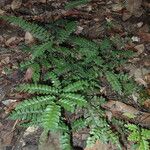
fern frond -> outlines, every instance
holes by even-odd
[[[71,33],[73,33],[76,29],[76,23],[75,22],[72,22],[68,23],[65,27],[65,29],[60,30],[58,33],[58,42],[61,43],[65,42],[67,40]]]
[[[62,150],[72,150],[70,138],[70,135],[68,133],[64,133],[64,134],[60,136],[60,145]]]
[[[111,41],[107,38],[103,40],[100,45],[100,50],[103,52],[108,52],[112,49],[112,45]],[[110,56],[111,56],[111,55],[110,54]]]
[[[87,3],[91,1],[92,0],[74,0],[76,1],[72,1],[66,4],[65,9],[72,9],[76,7]]]
[[[48,130],[52,130],[52,131],[57,129],[58,127],[58,126],[60,119],[61,111],[60,106],[55,104],[55,103],[52,102],[52,103],[48,105],[44,113],[43,114],[42,119],[41,117],[42,121],[42,124],[44,128]]]
[[[61,84],[57,76],[54,72],[47,72],[44,77],[45,82],[46,81],[50,79],[54,87],[60,87]]]
[[[113,90],[119,93],[120,95],[122,92],[122,88],[121,84],[118,79],[116,74],[115,74],[112,72],[106,72],[106,77]]]
[[[71,101],[77,105],[78,106],[82,106],[80,107],[85,106],[86,106],[87,102],[84,98],[84,97],[78,94],[70,93],[64,93],[60,96],[64,99],[68,99],[73,100]]]
[[[142,128],[141,134],[143,138],[144,136],[144,139],[150,139],[150,130],[146,129],[144,129]]]
[[[131,141],[136,142],[138,145],[138,149],[141,150],[149,150],[149,144],[148,140],[150,139],[150,130],[141,128],[133,124],[128,124],[124,126],[127,127],[130,131],[131,132],[128,137],[128,140]]]
[[[76,92],[82,90],[86,89],[84,88],[88,86],[88,83],[85,81],[78,81],[76,82],[75,82],[71,84],[70,84],[66,87],[63,88],[63,91],[66,92]]]
[[[82,47],[83,48],[87,48],[91,50],[92,51],[97,51],[99,49],[99,45],[96,43],[92,41],[88,40],[84,38],[73,36],[71,36],[69,40],[71,42],[78,46]]]
[[[116,145],[120,150],[121,148],[121,147],[118,141],[119,141],[118,136],[114,133],[107,127],[94,127],[96,128],[92,128],[91,132],[90,130],[90,135],[91,135],[87,140],[87,147],[91,147],[92,145],[96,143],[97,140],[100,140],[104,142],[105,143],[109,141],[110,140],[113,144],[117,144]]]
[[[30,32],[33,36],[42,41],[46,41],[50,40],[51,36],[50,38],[50,33],[42,27],[36,24],[32,23],[30,23],[26,21],[21,18],[13,16],[0,16],[0,18],[5,20],[9,22],[10,23],[12,23],[20,27],[24,30]]]
[[[20,69],[26,69],[32,65],[34,63],[33,60],[28,60],[26,61],[25,61],[21,63],[20,64]]]
[[[42,44],[38,45],[37,45],[31,48],[32,52],[32,59],[34,59],[38,57],[41,57],[47,49],[49,52],[52,48],[52,42],[49,41]]]
[[[35,84],[21,84],[17,89],[22,92],[34,93],[41,94],[57,94],[58,93],[58,89],[56,89],[56,88],[45,85]]]
[[[140,142],[138,150],[149,150],[150,148],[150,143],[147,141],[143,139],[140,141]]]
[[[59,102],[60,105],[66,110],[73,113],[75,110],[76,103],[69,99],[60,99]]]
[[[44,107],[48,104],[55,100],[55,97],[53,96],[47,95],[49,96],[40,96],[34,97],[31,99],[29,99],[25,100],[18,105],[17,106],[15,109],[15,111],[19,111],[18,110],[23,112],[23,111],[27,109],[30,110],[39,110]]]
[[[39,115],[40,117],[43,113],[43,110],[37,110],[33,111],[35,110],[30,110],[26,109],[25,111],[19,110],[15,111],[14,110],[10,116],[10,118],[14,120],[18,119],[23,120],[34,120],[36,117],[37,119]]]
[[[76,131],[86,127],[85,119],[80,118],[78,119],[73,122],[72,122],[71,126],[73,131]]]

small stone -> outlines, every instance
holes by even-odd
[[[138,24],[137,22],[137,27],[140,28],[143,26],[143,22],[139,22]]]
[[[135,36],[134,36],[131,38],[133,42],[139,42],[140,40],[140,38]]]
[[[12,103],[16,102],[16,100],[8,99],[10,100],[6,100],[2,101],[3,104],[7,106],[8,106]]]

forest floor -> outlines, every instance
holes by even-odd
[[[124,109],[134,109],[141,112],[146,112],[148,117],[141,123],[143,126],[150,127],[150,3],[149,0],[109,0],[92,0],[89,4],[83,5],[71,10],[65,10],[64,7],[68,0],[0,0],[0,15],[7,14],[23,17],[25,19],[29,21],[34,21],[43,24],[47,24],[56,20],[66,18],[78,21],[78,25],[76,33],[92,40],[98,41],[102,39],[106,36],[114,40],[118,48],[132,49],[136,52],[136,56],[128,61],[131,63],[124,67],[139,85],[143,85],[145,87],[145,91],[149,96],[147,99],[138,101],[136,95],[133,95],[133,101],[126,105]],[[27,95],[21,95],[17,93],[14,93],[14,89],[18,84],[28,81],[28,77],[27,72],[23,72],[18,69],[18,64],[29,56],[18,48],[24,43],[32,43],[32,38],[30,34],[21,30],[21,29],[15,26],[12,26],[4,21],[0,20],[0,150],[38,150],[39,138],[42,130],[38,128],[30,127],[26,129],[17,126],[17,121],[13,121],[8,118],[9,113],[13,110],[19,101],[23,99]],[[83,131],[74,135],[73,141],[75,146],[81,149],[84,149],[84,141],[88,131]],[[107,145],[99,143],[89,150],[114,149]],[[45,145],[42,145],[42,149],[46,150],[48,146],[48,142],[45,141]],[[124,106],[121,102],[117,108]],[[127,150],[131,148],[123,148]],[[55,140],[49,142],[56,142]],[[130,103],[133,107],[130,107]],[[54,138],[57,135],[53,135]]]

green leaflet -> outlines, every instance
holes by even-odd
[[[131,141],[132,141],[138,144],[138,149],[141,150],[149,150],[150,146],[149,148],[149,141],[148,141],[150,138],[150,130],[142,128],[139,127],[133,124],[126,124],[125,127],[127,127],[130,132],[129,137],[128,135],[128,140]]]
[[[120,82],[117,77],[117,75],[112,72],[106,72],[105,75],[106,73],[106,77],[111,86],[114,91],[119,93],[120,95],[122,92],[122,87]]]
[[[43,114],[42,119],[42,123],[43,127],[47,130],[57,130],[60,119],[61,112],[60,111],[60,106],[55,104],[56,103],[52,103],[46,107],[46,109]]]

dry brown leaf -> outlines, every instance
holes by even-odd
[[[134,47],[137,51],[138,56],[139,55],[143,53],[145,48],[144,44],[139,44],[141,45],[138,45]]]
[[[22,4],[22,0],[13,0],[11,4],[11,6],[12,10],[19,9],[20,8]]]
[[[32,77],[33,73],[33,69],[32,68],[28,68],[26,72],[23,80],[26,81],[30,81]]]
[[[150,83],[150,73],[149,73],[145,75],[145,80],[149,85]]]
[[[102,143],[101,141],[97,141],[91,148],[86,148],[83,150],[109,150],[109,145],[107,144]]]
[[[12,37],[10,38],[5,42],[6,46],[10,46],[11,44],[12,43],[16,41],[17,37]]]
[[[150,42],[150,33],[148,33],[140,32],[139,35],[143,42]]]
[[[25,35],[25,42],[26,44],[30,44],[34,43],[35,39],[34,38],[30,32],[26,32]]]
[[[131,17],[133,15],[137,17],[140,17],[141,16],[143,12],[141,8],[142,2],[142,0],[127,0],[125,1],[126,3],[126,8],[128,12],[125,11],[123,14],[123,20],[125,21]]]
[[[148,100],[144,101],[143,105],[145,106],[143,107],[150,109],[150,99],[146,99]]]
[[[1,8],[0,11],[0,15],[2,15],[6,12],[5,11],[4,12]]]
[[[113,100],[109,100],[107,103],[102,106],[104,108],[112,112],[112,115],[117,118],[124,119],[130,121],[134,123],[137,123],[142,126],[146,127],[150,127],[150,113],[142,112],[138,110],[131,106],[121,102]],[[130,116],[136,116],[133,118],[131,118],[126,115],[123,114],[130,114]]]
[[[0,144],[3,146],[7,146],[11,145],[11,144],[13,137],[13,132],[11,131],[1,131],[0,134],[1,136],[0,137],[2,141]]]
[[[117,4],[112,5],[112,9],[113,11],[117,11],[117,12],[122,10],[123,9],[123,5],[119,3]]]

